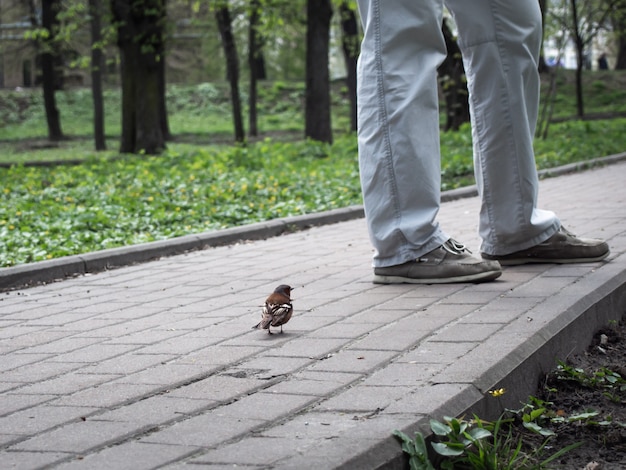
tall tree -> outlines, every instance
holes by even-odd
[[[548,71],[549,69],[544,56],[543,48],[543,44],[545,36],[545,23],[546,13],[549,6],[549,0],[539,0],[540,7],[541,11],[542,21],[542,45],[539,60],[538,67],[538,71],[541,73]]]
[[[163,132],[161,114],[164,109],[163,85],[161,81],[160,68],[164,59],[164,26],[166,15],[164,0],[111,0],[112,15],[117,26],[117,38],[120,55],[122,95],[122,131],[120,153],[135,153],[160,154],[165,147],[165,137]]]
[[[259,69],[258,65],[261,51],[259,33],[258,29],[259,25],[260,9],[260,0],[251,0],[250,5],[249,20],[248,45],[249,90],[248,102],[249,114],[249,136],[258,136],[257,101],[257,82],[259,78]]]
[[[332,8],[330,0],[307,0],[306,68],[305,127],[305,137],[324,142],[332,143],[331,113],[330,102],[329,52],[330,26],[332,14]]]
[[[576,86],[577,114],[581,119],[584,115],[582,76],[586,61],[585,53],[601,30],[606,28],[611,11],[618,0],[599,1],[595,0],[552,0],[552,6],[550,10],[550,15],[559,24],[563,31],[566,31],[573,42],[576,50],[577,63],[576,72]]]
[[[104,64],[104,57],[102,51],[102,39],[101,24],[102,6],[100,0],[89,0],[89,12],[91,20],[91,40],[92,44],[91,51],[91,65],[92,93],[94,108],[94,131],[95,147],[98,151],[106,149],[105,133],[104,126],[104,107],[102,87]]]
[[[60,57],[58,43],[55,43],[55,37],[58,31],[59,25],[58,15],[61,10],[61,0],[44,0],[42,3],[41,27],[43,32],[40,36],[40,59],[42,75],[42,85],[48,130],[48,138],[52,141],[62,140],[64,136],[61,127],[59,111],[57,107],[55,93],[57,88],[61,87],[60,82],[61,78],[58,73],[56,65],[59,61]]]
[[[168,116],[166,102],[166,63],[165,56],[166,52],[165,47],[165,40],[157,41],[156,52],[160,59],[157,64],[158,71],[159,105],[159,122],[164,140],[171,140],[172,137],[169,126]],[[163,23],[165,23],[165,14],[167,10],[167,0],[162,0],[163,4]],[[165,26],[163,25],[162,30],[162,34],[164,34]]]
[[[584,106],[582,88],[582,72],[584,64],[584,42],[579,22],[579,16],[577,0],[570,0],[572,19],[572,37],[575,45],[577,61],[576,76],[576,91],[577,113],[578,117],[582,118],[584,115]]]
[[[239,70],[237,50],[233,32],[230,11],[227,2],[220,2],[216,9],[215,14],[221,38],[227,66],[227,78],[230,85],[231,100],[232,104],[235,133],[235,140],[242,143],[245,139],[245,133],[243,123],[241,101],[239,90]]]
[[[626,70],[626,0],[617,0],[611,14],[611,21],[613,30],[615,35],[617,50],[617,54],[615,66],[615,70]]]
[[[341,18],[342,40],[342,46],[346,70],[346,84],[348,91],[350,106],[351,131],[357,131],[357,96],[356,92],[357,70],[357,60],[359,52],[359,45],[360,39],[357,20],[355,11],[347,0],[342,0],[339,7]]]

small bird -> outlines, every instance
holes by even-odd
[[[262,319],[260,323],[252,327],[252,329],[268,329],[268,334],[272,334],[270,327],[281,327],[281,334],[283,331],[282,326],[290,320],[293,312],[293,308],[290,296],[293,288],[288,285],[280,284],[266,300],[262,310]]]

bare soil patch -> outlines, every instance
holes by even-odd
[[[549,444],[554,452],[571,444],[583,442],[581,446],[568,452],[552,463],[551,468],[597,470],[626,470],[626,385],[622,379],[626,379],[626,321],[604,328],[596,333],[591,344],[584,353],[567,359],[562,367],[554,370],[546,376],[543,384],[538,389],[536,397],[549,403],[549,408],[558,418],[544,425],[554,431],[556,435]],[[543,439],[530,435],[519,422],[518,432],[523,433],[528,444],[540,445]],[[594,415],[586,419],[570,421],[577,416],[584,416],[590,414]],[[621,381],[613,374],[619,374]]]

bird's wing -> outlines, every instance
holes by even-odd
[[[281,304],[269,304],[272,313],[272,317],[271,326],[279,326],[284,324],[288,322],[293,312],[293,306],[289,303],[285,303]]]

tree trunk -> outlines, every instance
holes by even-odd
[[[332,143],[329,66],[328,57],[329,52],[330,22],[332,15],[332,9],[330,0],[307,0],[306,69],[305,127],[305,137],[324,142]]]
[[[626,70],[626,1],[621,1],[615,8],[612,18],[613,29],[616,35],[617,51],[616,63],[614,69],[617,70]]]
[[[574,38],[577,59],[576,78],[576,90],[577,116],[580,118],[584,117],[584,109],[582,87],[582,74],[584,63],[584,44],[580,32],[580,27],[578,17],[578,12],[576,0],[570,0],[572,15]]]
[[[222,41],[227,67],[227,76],[230,86],[231,100],[233,111],[233,118],[235,133],[235,140],[242,143],[245,139],[245,133],[243,123],[241,101],[239,90],[239,74],[238,57],[231,22],[230,12],[227,6],[220,6],[216,11],[216,18]]]
[[[250,11],[248,43],[248,64],[250,77],[249,82],[249,96],[248,100],[249,114],[249,136],[258,136],[257,99],[257,82],[258,78],[257,57],[260,52],[258,32],[257,30],[259,21],[260,4],[259,0],[251,0]]]
[[[102,39],[101,28],[101,4],[100,0],[89,0],[89,10],[91,18],[91,49],[92,47],[91,59],[92,96],[94,108],[94,133],[95,149],[98,151],[105,150],[106,146],[104,124],[104,110],[102,86],[102,79],[104,68],[104,63],[102,51],[100,44]]]
[[[166,61],[164,33],[163,32],[167,9],[167,0],[162,0],[162,17],[163,27],[161,30],[161,40],[156,51],[159,57],[158,64],[158,70],[159,106],[159,118],[161,130],[164,140],[168,141],[172,139],[172,137],[169,125],[166,101]]]
[[[167,110],[166,101],[166,69],[165,50],[164,46],[159,53],[160,59],[158,62],[158,73],[159,115],[159,123],[164,140],[168,141],[172,139],[172,135],[170,130]]]
[[[445,20],[442,22],[442,30],[448,52],[446,57],[438,69],[439,82],[446,104],[446,121],[445,130],[458,130],[462,123],[470,121],[469,100],[469,96],[462,58],[460,49],[449,28]]]
[[[545,34],[545,19],[547,11],[548,5],[549,0],[539,0],[540,7],[541,11],[542,21],[542,38],[540,54],[539,58],[538,69],[539,73],[543,73],[549,71],[549,68],[545,60],[544,54],[544,50],[543,46]]]
[[[163,57],[160,53],[163,49],[163,24],[165,16],[165,8],[163,0],[145,0],[141,2],[130,2],[123,0],[112,0],[111,5],[113,16],[118,23],[118,44],[120,51],[122,99],[122,133],[120,147],[121,153],[135,153],[160,154],[166,146],[162,128],[161,115],[163,111],[162,96],[163,85],[161,81],[160,68]]]
[[[357,131],[357,97],[356,90],[357,68],[357,60],[359,52],[359,43],[358,26],[355,11],[350,8],[348,2],[342,1],[340,8],[342,32],[342,45],[347,75],[346,78],[346,85],[348,90],[350,107],[351,131]]]
[[[57,88],[59,79],[56,68],[57,47],[54,43],[54,39],[59,25],[57,14],[60,12],[61,6],[60,0],[42,1],[42,27],[49,31],[49,37],[44,41],[43,48],[41,55],[42,85],[48,130],[48,136],[49,140],[54,141],[62,140],[64,136],[61,128],[59,111],[56,104],[55,92]]]

